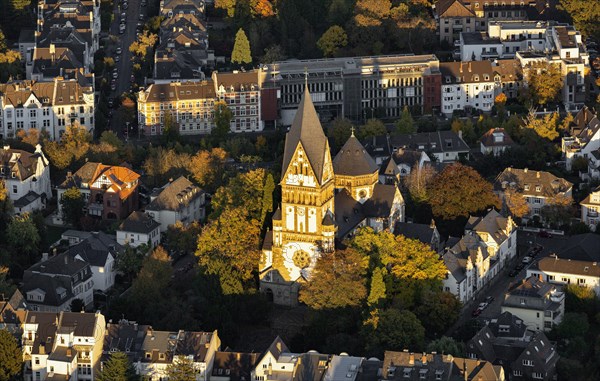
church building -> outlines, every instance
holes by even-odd
[[[318,258],[323,255],[330,255],[335,249],[335,243],[352,234],[357,227],[369,225],[377,230],[388,229],[393,230],[395,222],[404,220],[404,201],[396,185],[378,184],[379,169],[353,133],[333,161],[331,157],[330,148],[307,88],[306,87],[290,130],[286,136],[280,185],[282,196],[281,205],[273,215],[272,230],[267,233],[259,266],[261,292],[265,293],[277,304],[295,306],[298,302],[298,293],[301,285],[309,280]]]

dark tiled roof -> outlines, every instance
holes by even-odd
[[[486,60],[484,61],[454,62],[446,62],[440,63],[440,69],[442,77],[442,86],[444,85],[462,83],[473,83],[494,82],[494,72],[491,61]]]
[[[523,338],[527,331],[527,327],[520,318],[507,311],[501,314],[496,318],[493,319],[488,323],[488,327],[495,337],[500,338],[500,337],[507,338]]]
[[[377,171],[378,167],[375,162],[356,137],[352,134],[351,136],[340,150],[333,160],[334,171],[335,175],[350,176],[359,176],[371,174]]]
[[[480,140],[483,145],[487,147],[498,146],[509,146],[514,144],[513,139],[508,135],[503,128],[492,128],[483,135]],[[500,136],[500,140],[497,142],[496,136]]]
[[[532,276],[527,279],[523,280],[522,282],[515,285],[509,290],[507,294],[511,296],[527,297],[540,298],[545,298],[547,294],[551,292],[554,287],[552,285],[540,280],[538,277]]]
[[[373,196],[364,202],[363,209],[364,214],[368,217],[374,217],[385,218],[390,217],[395,196],[399,192],[398,188],[394,185],[382,184],[378,183],[374,185]]]
[[[557,252],[558,257],[562,259],[567,259],[583,261],[600,262],[600,235],[591,233],[585,233],[587,234],[582,234],[571,236],[561,248]]]
[[[418,240],[428,245],[432,242],[436,228],[434,226],[426,224],[410,223],[398,222],[395,224],[394,233],[396,235],[401,235],[407,238],[414,239]]]
[[[36,200],[41,197],[39,194],[33,191],[29,191],[27,194],[21,197],[17,200],[13,202],[13,205],[17,208],[21,208],[26,206],[32,203]]]
[[[301,144],[311,165],[319,184],[321,183],[326,157],[329,153],[329,146],[318,116],[313,104],[308,88],[306,87],[301,101],[299,105],[291,127],[286,137],[282,169],[282,176],[284,176],[295,152],[299,144]]]
[[[121,245],[117,243],[114,237],[102,232],[92,232],[87,238],[75,245],[70,247],[66,252],[73,258],[79,257],[84,261],[93,266],[100,267],[105,266],[109,253],[116,259],[118,253],[124,252],[124,248]]]
[[[329,363],[330,355],[309,352],[301,355],[294,370],[292,381],[321,381],[327,368],[327,364]]]
[[[202,190],[193,184],[187,179],[182,176],[165,186],[160,193],[146,208],[146,210],[158,211],[163,210],[177,211],[189,204],[202,194]]]
[[[102,164],[94,162],[87,162],[78,170],[71,176],[67,176],[67,177],[59,187],[62,188],[68,188],[75,187],[80,188],[82,183],[91,184],[95,178],[95,175],[98,169],[98,167]]]
[[[151,84],[145,91],[148,102],[160,102],[199,99],[213,99],[216,97],[214,89],[214,83],[209,79],[208,81],[194,82],[180,82],[160,84]]]
[[[144,212],[135,211],[129,216],[120,224],[119,229],[121,231],[148,234],[160,226],[161,225]]]
[[[270,346],[268,348],[265,353],[271,353],[276,360],[279,359],[280,355],[283,353],[290,353],[290,352],[287,346],[283,341],[280,336],[277,336]]]
[[[356,201],[345,188],[334,196],[335,212],[335,220],[338,227],[337,235],[342,238],[364,221],[365,217],[363,213],[363,205]]]
[[[463,139],[457,134],[452,131],[439,131],[435,132],[429,132],[410,134],[402,134],[394,135],[389,137],[389,142],[394,151],[400,148],[408,148],[421,151],[430,151],[435,153],[448,152],[469,152],[470,149]]]

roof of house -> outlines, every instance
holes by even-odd
[[[177,101],[184,100],[207,99],[213,99],[216,97],[214,87],[214,83],[209,78],[209,80],[197,82],[176,82],[156,84],[152,84],[145,90],[146,98],[146,102],[154,102]]]
[[[411,134],[403,134],[393,135],[389,137],[389,143],[394,151],[404,148],[408,148],[421,151],[430,151],[434,153],[453,152],[468,152],[471,150],[461,137],[453,131],[445,130],[446,131],[427,132]],[[384,139],[380,139],[377,144],[387,144]]]
[[[489,321],[487,326],[496,338],[523,338],[527,331],[527,327],[523,320],[509,312],[505,311],[496,318],[494,318]]]
[[[407,238],[414,239],[418,240],[425,244],[430,245],[433,240],[435,235],[436,229],[435,225],[431,224],[408,223],[402,222],[396,222],[394,229],[394,235],[401,235]]]
[[[584,234],[574,235],[568,238],[564,245],[556,252],[559,258],[584,261],[600,262],[600,250],[597,249],[600,247],[600,235],[592,233],[586,233]]]
[[[596,195],[600,196],[600,186],[599,186],[592,190],[590,194],[587,195],[585,199],[583,199],[580,203],[580,205],[596,205],[600,204],[600,200],[599,202],[592,202],[592,194],[598,194]]]
[[[498,175],[494,183],[494,190],[501,191],[505,189],[509,186],[524,195],[538,197],[542,196],[547,197],[551,197],[568,191],[572,188],[573,184],[566,180],[558,177],[549,172],[543,171],[535,171],[526,169],[520,169],[509,167]]]
[[[507,295],[521,297],[543,298],[554,289],[554,286],[541,280],[535,276],[530,276],[529,278],[525,279],[509,288]]]
[[[92,232],[91,234],[80,242],[68,248],[67,253],[73,258],[79,258],[92,266],[99,267],[104,267],[110,254],[115,260],[118,253],[122,253],[124,250],[123,246],[117,243],[115,237],[102,232]]]
[[[164,210],[177,211],[188,205],[197,198],[200,197],[203,191],[192,183],[185,177],[182,176],[174,181],[169,183],[161,190],[159,195],[146,207],[146,210],[157,211]]]
[[[179,331],[177,339],[177,343],[174,351],[174,355],[179,355],[193,358],[195,362],[205,362],[209,347],[214,334],[213,332],[205,332]]]
[[[451,84],[470,83],[490,83],[494,82],[494,70],[491,61],[486,60],[482,61],[456,62],[440,62],[440,70],[442,77],[442,86]]]
[[[414,149],[408,148],[400,147],[395,151],[393,152],[392,156],[394,160],[397,165],[408,165],[411,169],[414,165],[419,163],[421,159],[425,152]]]
[[[41,151],[41,146],[36,148],[36,150],[32,153],[22,150],[12,149],[7,145],[0,148],[0,167],[4,171],[0,174],[0,178],[12,176],[13,172],[16,179],[22,181],[32,176],[36,173],[36,167],[41,158],[42,166],[46,167],[50,164]]]
[[[361,223],[365,218],[363,211],[363,205],[354,199],[350,194],[347,189],[344,188],[334,196],[335,212],[335,221],[338,228],[337,233],[338,237],[344,237]]]
[[[510,229],[509,222],[509,218],[503,217],[499,212],[492,208],[485,216],[479,217],[470,216],[464,230],[471,230],[471,231],[487,233],[493,238],[496,243],[500,244],[508,238],[507,234],[507,230]]]
[[[497,60],[494,62],[493,69],[495,72],[501,76],[502,83],[508,82],[512,82],[521,80],[523,76],[521,63],[516,59],[505,59],[503,60]]]
[[[256,86],[254,91],[259,91],[260,79],[260,73],[256,70],[241,72],[226,72],[222,73],[216,72],[213,73],[213,80],[216,84],[217,90],[223,85],[225,92],[230,92],[232,87],[234,91],[251,91],[252,86]]]
[[[435,4],[435,8],[436,14],[440,17],[475,17],[475,15],[462,1],[458,0],[438,0]]]
[[[69,312],[60,312],[58,323],[58,331],[63,333],[67,332],[71,333],[75,336],[84,337],[95,337],[97,334],[97,330],[105,328],[98,326],[98,314],[91,313]]]
[[[229,381],[250,381],[251,377],[251,373],[258,362],[259,358],[259,353],[223,352],[220,351],[215,353],[213,364],[212,375],[214,377],[222,376],[229,377]]]
[[[500,146],[510,146],[515,144],[509,134],[505,132],[504,128],[492,128],[485,133],[480,139],[481,144],[487,147]]]
[[[375,173],[379,168],[373,159],[368,153],[356,137],[352,134],[338,153],[333,160],[333,166],[335,175],[350,176],[361,176]]]
[[[487,32],[462,32],[460,34],[464,44],[467,45],[495,44],[502,45],[500,38],[493,38],[489,36]]]
[[[321,183],[325,164],[327,160],[326,156],[330,155],[328,141],[323,131],[319,118],[315,109],[307,86],[305,88],[304,93],[299,105],[290,129],[286,136],[282,169],[282,176],[284,176],[295,152],[297,147],[301,144],[319,184]]]
[[[160,224],[147,214],[139,211],[134,211],[120,224],[118,230],[122,231],[131,232],[137,233],[148,234],[160,227]]]
[[[322,381],[324,375],[327,369],[327,365],[329,361],[330,355],[318,353],[314,351],[310,351],[300,355],[293,375],[292,381]]]
[[[536,269],[545,273],[549,273],[566,274],[582,276],[596,277],[600,278],[600,267],[597,262],[585,261],[566,259],[562,259],[556,256],[552,257],[546,257],[539,260],[531,269]]]
[[[290,353],[290,352],[287,346],[283,341],[280,336],[277,336],[265,352],[266,353],[270,353],[276,360],[284,353]]]
[[[350,356],[346,355],[333,355],[328,365],[327,370],[322,381],[342,381],[348,379],[352,379],[352,376],[358,374],[362,364],[365,359],[361,357]]]

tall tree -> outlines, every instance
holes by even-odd
[[[532,108],[528,114],[527,118],[525,120],[525,128],[529,129],[537,134],[540,138],[547,139],[553,141],[559,137],[559,133],[557,129],[559,124],[559,116],[557,112],[549,113],[540,118],[537,117],[534,110]]]
[[[221,148],[212,148],[212,151],[200,150],[191,159],[189,170],[193,177],[199,185],[206,189],[208,192],[212,193],[220,186],[224,170],[224,165],[227,158],[227,152]]]
[[[323,53],[324,57],[335,57],[339,49],[345,47],[348,43],[348,39],[346,33],[343,28],[337,25],[335,25],[330,27],[327,31],[325,31],[321,37],[317,42],[317,46]]]
[[[7,49],[6,37],[5,36],[1,28],[0,30],[0,53],[4,53]]]
[[[273,193],[275,189],[275,183],[272,174],[268,173],[266,177],[265,182],[263,188],[262,203],[262,207],[260,219],[261,224],[265,223],[266,216],[273,211]]]
[[[544,62],[534,62],[527,65],[525,72],[525,75],[529,91],[531,97],[537,104],[544,105],[557,99],[563,84],[560,66],[552,63]]]
[[[375,308],[379,307],[385,301],[386,297],[386,288],[384,280],[384,276],[385,268],[378,267],[373,270],[373,273],[371,277],[370,290],[367,302],[370,307]]]
[[[420,166],[416,163],[405,180],[405,185],[408,190],[412,200],[417,203],[427,202],[429,199],[429,194],[428,189],[430,189],[431,184],[437,173],[433,166],[426,164]]]
[[[337,150],[342,147],[351,135],[351,133],[353,126],[352,122],[348,118],[337,117],[332,123],[332,124],[328,131],[328,136],[332,138],[336,149]]]
[[[405,106],[399,120],[397,120],[395,124],[396,128],[395,132],[398,134],[411,134],[417,132],[414,123],[411,113],[407,106]]]
[[[384,135],[387,133],[387,129],[382,121],[377,119],[369,119],[364,125],[360,127],[359,132],[359,139],[367,139],[376,136]]]
[[[457,342],[453,337],[443,336],[440,338],[432,341],[428,344],[427,349],[428,353],[435,352],[444,355],[450,354],[456,357],[460,357],[464,356],[464,351],[462,347],[461,343]]]
[[[26,213],[14,216],[8,225],[6,235],[7,243],[21,255],[25,255],[34,256],[39,250],[40,236],[36,227],[29,213]]]
[[[197,379],[196,374],[200,372],[195,368],[194,363],[192,360],[185,357],[178,356],[167,368],[167,376],[169,381],[194,381]]]
[[[22,368],[23,356],[22,352],[14,336],[6,329],[0,329],[0,381],[6,381],[17,380]]]
[[[221,139],[227,136],[230,131],[230,123],[233,117],[232,112],[224,101],[217,101],[214,106],[215,114],[214,118],[215,126],[211,132],[212,135],[216,136]]]
[[[571,218],[575,217],[575,211],[572,204],[573,200],[569,197],[558,195],[546,199],[546,204],[542,207],[541,214],[542,217],[545,222],[557,225],[561,225],[569,223]]]
[[[310,281],[300,291],[299,300],[315,310],[334,308],[356,307],[362,304],[367,295],[365,283],[365,275],[368,264],[368,258],[354,249],[350,248],[344,250],[339,250],[330,254],[325,254],[318,258]]]
[[[595,36],[596,38],[600,38],[600,27],[597,22],[600,18],[600,10],[597,3],[584,0],[559,0],[558,8],[567,12],[572,19],[576,29],[586,36]]]
[[[231,57],[231,61],[241,65],[246,64],[250,64],[252,61],[252,59],[249,41],[244,31],[241,27],[237,32],[233,49]]]
[[[99,381],[138,381],[139,377],[136,373],[135,369],[128,357],[124,352],[112,352],[109,359],[104,365],[102,369],[99,373],[96,378]]]
[[[357,0],[355,7],[355,21],[358,26],[365,27],[369,27],[380,26],[384,20],[389,17],[392,4],[390,0]]]
[[[227,14],[228,17],[232,18],[235,14],[235,10],[237,1],[235,0],[215,0],[215,7],[218,8],[226,10]]]
[[[384,350],[399,351],[409,348],[413,351],[419,351],[423,349],[425,336],[425,330],[418,318],[410,311],[391,308],[383,311],[376,311],[372,314],[371,318],[366,321],[363,332],[363,336],[366,342],[367,351],[376,355],[382,355]]]
[[[511,216],[518,218],[521,218],[525,216],[529,213],[529,208],[528,204],[525,199],[522,195],[516,192],[511,189],[506,189],[504,192],[503,202]]]
[[[162,132],[161,139],[164,145],[172,144],[178,142],[180,138],[179,124],[176,119],[171,112],[165,112],[164,119],[164,123]]]
[[[142,317],[147,321],[157,321],[165,316],[168,312],[171,305],[171,289],[169,285],[173,271],[168,254],[160,245],[149,256],[144,259],[141,270],[135,279],[132,284],[129,300],[134,301],[131,305],[130,312],[138,318]]]
[[[70,224],[78,228],[81,222],[80,221],[83,216],[83,209],[85,205],[85,201],[83,196],[79,189],[75,187],[73,187],[66,190],[63,194],[60,202],[62,209],[62,216],[65,221]]]
[[[500,208],[500,204],[499,200],[493,191],[492,185],[481,177],[473,168],[457,163],[448,166],[433,180],[429,189],[429,201],[434,215],[446,220],[450,220],[460,217],[468,217],[470,214],[482,211],[491,206]]]

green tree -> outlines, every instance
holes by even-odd
[[[249,218],[254,219],[261,222],[263,206],[262,198],[264,191],[264,185],[267,178],[267,172],[263,169],[256,169],[245,173],[241,173],[230,179],[227,185],[219,188],[215,193],[212,199],[211,203],[213,210],[211,218],[215,219],[225,210],[229,208],[243,208]]]
[[[0,53],[4,53],[7,49],[6,37],[5,36],[1,28],[0,30]]]
[[[358,26],[365,27],[373,27],[380,26],[385,19],[389,17],[392,5],[390,0],[357,0],[355,7],[355,21]]]
[[[211,150],[212,151],[200,150],[192,158],[190,162],[189,170],[195,180],[198,184],[212,194],[221,184],[225,162],[228,156],[226,151],[218,147]]]
[[[462,306],[459,300],[452,294],[448,292],[440,292],[438,288],[423,292],[417,307],[415,313],[424,325],[429,336],[436,336],[444,333],[457,321]]]
[[[382,311],[374,311],[366,322],[363,331],[363,335],[366,345],[367,351],[376,355],[381,355],[384,350],[399,351],[409,348],[413,351],[419,351],[424,349],[425,330],[418,318],[410,311],[392,308]]]
[[[211,134],[221,139],[227,136],[230,131],[230,123],[233,117],[232,112],[224,101],[217,101],[214,106],[215,114],[214,118],[215,126],[211,132]]]
[[[567,12],[571,18],[577,30],[587,36],[596,36],[596,38],[600,38],[600,28],[598,21],[600,18],[600,10],[597,3],[584,0],[559,0],[558,8]]]
[[[473,168],[457,163],[448,166],[434,178],[429,189],[429,200],[434,216],[447,220],[451,220],[460,217],[468,217],[470,214],[482,211],[491,206],[500,209],[500,204],[499,200],[493,191],[492,185],[481,177]]]
[[[362,304],[367,295],[365,283],[365,275],[368,264],[368,259],[355,250],[351,248],[344,250],[339,250],[330,254],[325,254],[318,258],[310,280],[300,291],[299,300],[315,310],[334,308],[356,307]]]
[[[545,222],[558,226],[569,223],[571,218],[575,216],[575,210],[572,204],[573,200],[569,197],[557,195],[547,199],[546,204],[542,207],[540,215]]]
[[[227,14],[228,17],[232,18],[235,14],[235,10],[237,1],[235,0],[215,0],[215,7],[218,8],[226,10]]]
[[[8,191],[6,187],[5,180],[0,178],[0,240],[3,236],[3,233],[1,233],[6,231],[6,227],[10,220],[12,216],[13,210],[13,206],[11,200],[8,195]]]
[[[103,131],[100,137],[100,142],[103,143],[107,144],[113,147],[118,150],[122,149],[123,147],[123,143],[116,133],[112,131]]]
[[[411,170],[409,174],[404,181],[405,181],[405,185],[409,192],[411,198],[414,202],[419,203],[427,202],[429,199],[429,194],[428,189],[430,189],[431,184],[437,173],[433,167],[427,164],[420,166],[416,163]]]
[[[194,362],[186,357],[178,356],[167,368],[167,376],[169,381],[196,381],[196,374],[200,372],[196,368],[195,370]]]
[[[122,274],[131,281],[132,281],[139,272],[142,266],[145,257],[149,250],[149,246],[145,244],[137,247],[132,247],[126,244],[124,251],[117,256],[115,260],[116,268],[118,272]]]
[[[264,224],[266,220],[266,216],[273,211],[273,193],[275,189],[275,183],[272,174],[268,173],[263,187],[262,204],[261,216],[259,221]]]
[[[181,221],[178,221],[174,224],[169,226],[165,235],[166,240],[172,250],[181,252],[186,254],[193,253],[196,249],[198,235],[202,233],[202,228],[199,222],[195,221],[185,226]]]
[[[15,338],[7,329],[0,329],[0,381],[4,381],[17,380],[20,374],[22,369],[23,355]]]
[[[164,116],[164,124],[161,139],[164,145],[174,144],[180,140],[179,124],[174,116],[170,112],[166,112]]]
[[[535,103],[542,105],[556,100],[563,85],[562,76],[560,66],[552,63],[544,62],[534,62],[527,65],[525,75],[529,91],[530,99],[533,99]]]
[[[384,135],[387,133],[387,129],[382,121],[377,119],[369,119],[364,125],[360,127],[359,132],[359,137],[361,140],[370,138],[376,136]]]
[[[332,57],[336,55],[340,48],[346,47],[348,40],[346,33],[343,28],[337,25],[333,25],[325,32],[317,42],[317,46],[323,53],[324,57]]]
[[[379,307],[385,302],[386,298],[386,288],[384,280],[384,274],[386,269],[378,267],[375,268],[371,277],[370,290],[367,302],[370,307],[375,308]]]
[[[60,202],[62,210],[62,216],[65,221],[70,224],[78,228],[80,227],[80,221],[83,216],[83,209],[85,205],[85,201],[83,196],[79,189],[75,187],[73,187],[66,190],[62,195]]]
[[[172,292],[169,284],[173,271],[168,254],[160,245],[150,255],[144,259],[140,272],[133,282],[128,300],[136,302],[130,304],[130,312],[135,316],[151,322],[158,321],[169,313],[172,302],[171,296]]]
[[[104,365],[102,369],[97,376],[95,380],[102,381],[138,381],[139,377],[136,373],[135,369],[128,357],[124,352],[112,352],[109,359]]]
[[[563,319],[556,329],[557,333],[561,339],[572,339],[576,337],[585,337],[590,327],[587,315],[583,313],[572,312],[568,312],[564,315]]]
[[[261,59],[261,64],[270,64],[276,62],[281,61],[285,59],[285,53],[283,49],[280,45],[275,44],[268,47],[264,49],[264,54]]]
[[[348,118],[337,117],[332,123],[332,124],[328,131],[328,136],[332,138],[335,146],[336,150],[342,147],[351,135],[351,133],[353,126],[352,122]]]
[[[453,119],[451,126],[451,130],[457,134],[462,133],[463,138],[467,144],[472,145],[475,143],[478,137],[473,125],[471,119],[467,119],[464,123],[461,119]]]
[[[28,212],[21,215],[15,215],[9,223],[6,232],[6,237],[8,245],[18,252],[20,255],[25,254],[31,256],[35,255],[39,250],[40,236],[36,226]]]
[[[244,31],[241,27],[236,34],[234,46],[232,51],[231,60],[233,62],[241,65],[246,64],[250,64],[252,61],[252,59],[249,41]]]
[[[428,344],[427,349],[428,353],[435,352],[444,355],[449,354],[455,357],[460,357],[464,356],[464,351],[462,347],[461,343],[457,342],[453,337],[442,336],[441,338],[432,341]]]
[[[69,308],[71,312],[80,312],[85,310],[85,305],[83,300],[79,298],[73,298],[71,302]]]
[[[396,127],[395,132],[398,134],[411,134],[417,132],[414,123],[411,113],[407,106],[405,106],[402,113],[400,119],[396,121],[395,125]]]

